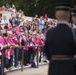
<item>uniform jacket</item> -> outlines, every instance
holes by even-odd
[[[76,52],[76,47],[73,36],[72,31],[72,29],[66,24],[62,24],[64,23],[60,24],[56,27],[52,29],[49,29],[46,36],[45,47],[44,48],[47,55],[48,59],[50,59],[51,55],[57,54],[64,55],[74,55]]]
[[[48,75],[76,75],[75,72],[76,72],[75,69],[75,60],[51,60],[51,56],[54,55],[75,55],[76,53],[76,45],[74,41],[72,30],[67,24],[61,23],[59,24],[58,25],[58,26],[52,29],[48,30],[46,37],[46,39],[44,49],[48,59],[50,60],[49,66],[49,70]]]

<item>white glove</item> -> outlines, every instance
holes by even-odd
[[[2,55],[1,51],[0,53],[0,57]]]
[[[2,50],[3,49],[3,45],[1,43],[0,45],[0,49]]]

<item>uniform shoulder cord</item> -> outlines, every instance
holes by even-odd
[[[76,35],[75,30],[72,26],[72,31],[75,44],[76,44]]]

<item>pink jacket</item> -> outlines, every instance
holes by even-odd
[[[0,36],[0,44],[5,45],[7,44],[3,38],[4,37]],[[4,49],[5,53],[5,57],[8,58],[8,49]],[[1,53],[1,49],[0,51]]]
[[[5,42],[2,36],[0,36],[0,43],[1,45],[5,45]],[[0,54],[2,52],[1,48],[0,50]]]
[[[18,35],[19,38],[21,35],[19,27],[16,27],[16,32]]]
[[[29,46],[29,44],[26,40],[24,43],[24,46]],[[25,47],[24,50],[28,50],[28,47]]]
[[[12,39],[11,38],[7,38],[6,41],[10,44],[14,43]],[[10,51],[10,55],[13,55],[14,53],[14,49],[11,48]]]
[[[24,40],[24,46],[29,46],[28,38],[26,36],[22,35],[22,39]],[[25,47],[24,50],[28,50],[28,47]]]
[[[17,45],[19,45],[19,42],[16,36],[14,35],[12,38],[13,43]]]

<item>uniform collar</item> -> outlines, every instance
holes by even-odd
[[[73,24],[73,28],[75,28],[76,30],[76,24]]]
[[[64,24],[69,25],[69,23],[65,21],[59,21],[58,24]]]

